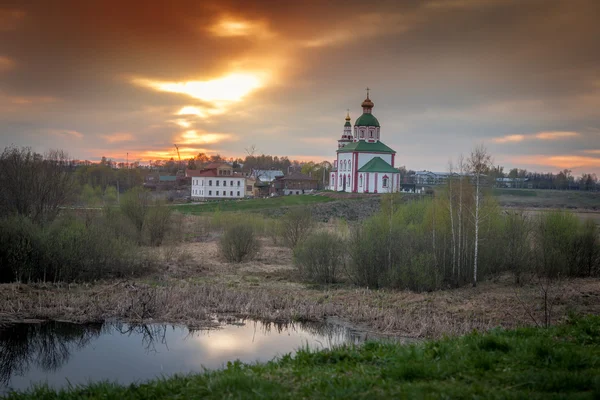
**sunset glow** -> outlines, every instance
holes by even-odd
[[[246,73],[233,73],[220,78],[204,81],[170,82],[147,80],[149,79],[135,79],[132,81],[136,84],[154,89],[158,91],[183,94],[193,98],[205,101],[222,101],[237,102],[242,100],[246,95],[262,86],[261,80],[257,75]]]
[[[580,134],[576,132],[562,131],[555,131],[551,132],[540,132],[538,133],[525,135],[521,134],[503,136],[503,137],[494,138],[492,142],[499,143],[508,143],[521,142],[525,140],[552,140],[550,141],[572,138],[580,136]]]
[[[467,0],[434,0],[383,2],[211,2],[111,2],[92,0],[59,5],[55,2],[13,1],[0,7],[0,120],[2,145],[33,146],[39,151],[60,147],[74,157],[96,161],[103,156],[121,159],[128,153],[137,159],[171,159],[175,142],[182,146],[182,158],[203,152],[243,158],[252,145],[261,153],[299,160],[332,161],[348,108],[352,125],[360,117],[368,86],[385,143],[398,151],[394,164],[414,170],[446,171],[448,159],[467,153],[480,142],[487,146],[496,163],[508,169],[524,167],[549,172],[570,164],[579,173],[600,173],[600,84],[597,51],[599,1],[555,0],[551,6],[542,1]]]
[[[199,132],[195,130],[189,130],[184,132],[177,136],[175,142],[183,144],[193,144],[198,145],[211,144],[218,143],[223,141],[232,139],[232,135],[228,134]]]

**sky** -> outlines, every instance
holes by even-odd
[[[367,86],[375,106],[373,112],[381,124],[381,140],[397,151],[396,164],[415,170],[445,171],[460,154],[467,156],[476,145],[485,144],[497,165],[543,171],[572,170],[575,175],[600,172],[600,0],[508,0],[248,1],[224,0],[216,1],[0,0],[0,146],[30,146],[38,151],[61,148],[77,159],[99,160],[103,155],[115,160],[144,161],[177,157],[175,143],[184,158],[201,153],[243,158],[249,150],[301,160],[333,160],[348,108],[353,121],[359,117]]]

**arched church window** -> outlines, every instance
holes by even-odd
[[[390,180],[386,177],[384,177],[383,180],[383,187],[386,188],[388,187],[388,180]]]
[[[359,177],[359,186],[362,187],[363,185],[363,178],[362,173]]]
[[[349,161],[348,164],[348,170],[351,170],[351,161]]]

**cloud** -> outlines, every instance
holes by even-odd
[[[224,133],[211,133],[202,131],[194,130],[188,130],[181,133],[174,139],[177,144],[192,145],[202,145],[220,143],[224,141],[229,141],[234,140],[234,136],[230,134]]]
[[[176,114],[178,116],[188,116],[186,117],[193,116],[203,118],[207,118],[212,115],[216,115],[224,113],[228,108],[226,104],[220,104],[221,108],[212,108],[197,106],[190,106],[190,105],[182,107]]]
[[[45,131],[45,132],[51,135],[60,137],[64,138],[77,139],[81,139],[85,136],[83,134],[77,131],[73,130],[50,129],[49,129]]]
[[[11,58],[4,56],[0,56],[0,72],[1,72],[13,69],[15,66],[15,62]]]
[[[480,8],[490,6],[504,5],[508,4],[511,0],[433,0],[425,3],[425,7],[427,8],[444,10],[451,9],[455,9],[462,10],[467,9]]]
[[[24,18],[26,14],[24,11],[16,9],[0,9],[0,31],[11,31],[17,29],[20,24]]]
[[[131,81],[135,84],[151,88],[158,91],[183,94],[193,98],[209,102],[214,101],[236,102],[240,101],[247,95],[253,91],[263,86],[263,80],[258,74],[246,73],[232,73],[221,77],[204,81],[192,81],[178,82],[158,81],[142,78],[136,78]]]
[[[557,140],[567,138],[577,137],[581,135],[580,134],[576,132],[566,131],[554,131],[550,132],[540,132],[534,135],[536,139],[545,140]]]
[[[360,40],[368,40],[373,37],[383,36],[402,33],[407,31],[414,27],[420,20],[415,14],[403,13],[383,13],[371,12],[358,15],[351,20],[344,20],[343,24],[339,24],[338,26],[326,27],[322,30],[318,30],[319,34],[315,38],[301,40],[299,45],[309,48],[313,48],[340,45],[360,37]]]
[[[254,21],[228,17],[221,19],[207,29],[212,36],[230,38],[248,37],[250,36],[255,39],[265,39],[273,37],[274,33],[270,30],[265,21]]]
[[[588,154],[596,154],[600,155],[600,149],[585,149],[587,150],[583,150],[582,152]]]
[[[521,142],[527,140],[549,140],[551,141],[563,139],[577,137],[581,135],[577,132],[567,131],[547,131],[545,132],[540,132],[533,134],[516,134],[493,138],[492,141],[496,143],[512,143]]]
[[[135,136],[129,133],[112,133],[114,134],[104,135],[101,136],[105,141],[109,143],[113,143],[130,142],[135,140]]]
[[[494,138],[493,141],[497,143],[505,143],[520,142],[524,140],[525,140],[526,136],[521,134],[516,134],[518,135],[509,135],[502,137]]]
[[[515,157],[512,161],[523,164],[535,165],[559,168],[562,169],[575,169],[596,168],[600,168],[600,158],[576,155],[555,155],[551,156],[541,155],[525,155],[523,156]]]

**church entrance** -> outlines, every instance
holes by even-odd
[[[346,175],[343,175],[343,190],[345,193],[346,189]]]

